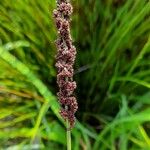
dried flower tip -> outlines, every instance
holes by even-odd
[[[72,14],[73,10],[71,4],[62,2],[59,6],[58,10],[62,13],[63,13],[64,16],[70,16]]]
[[[59,14],[58,10],[54,9],[53,13],[53,17],[56,18],[61,17],[60,12]]]
[[[67,82],[64,84],[64,89],[65,87],[66,91],[74,91],[75,90],[77,86],[76,87],[76,82]]]

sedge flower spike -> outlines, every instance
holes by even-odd
[[[58,97],[61,108],[60,113],[62,117],[70,123],[70,127],[71,129],[74,125],[75,121],[75,112],[77,111],[78,107],[76,99],[74,95],[74,91],[76,88],[76,83],[73,79],[74,70],[73,67],[76,55],[76,49],[74,45],[73,44],[70,32],[70,21],[71,21],[70,17],[73,11],[72,5],[66,0],[57,0],[57,7],[54,11],[53,14],[55,19],[56,25],[58,32],[58,38],[56,41],[57,52],[56,59],[56,66],[58,74],[57,75],[57,83],[59,87]]]

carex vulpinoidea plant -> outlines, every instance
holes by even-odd
[[[56,41],[56,46],[58,51],[56,57],[56,67],[58,72],[57,77],[57,83],[59,87],[58,97],[61,108],[60,113],[67,123],[67,138],[68,136],[67,142],[70,142],[66,145],[68,145],[68,149],[71,149],[70,130],[73,128],[75,121],[75,117],[74,115],[77,110],[78,107],[75,96],[73,95],[76,87],[76,83],[73,79],[74,70],[73,67],[75,59],[76,53],[76,49],[74,45],[73,44],[70,32],[70,20],[71,22],[70,15],[72,14],[73,10],[72,6],[69,2],[68,0],[57,0],[57,9],[54,10],[53,14],[55,19],[56,25],[58,32],[58,38]]]

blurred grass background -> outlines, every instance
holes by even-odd
[[[74,12],[72,20],[71,32],[78,52],[75,67],[75,77],[78,87],[76,91],[76,95],[79,105],[79,109],[76,115],[77,119],[76,125],[72,132],[72,140],[73,150],[150,150],[150,0],[144,0],[73,0]],[[66,149],[66,135],[64,125],[58,113],[59,109],[56,96],[58,89],[56,83],[55,57],[56,49],[54,44],[57,34],[52,16],[52,10],[56,7],[55,0],[2,0],[0,3],[0,149],[21,150],[38,149],[61,150]]]

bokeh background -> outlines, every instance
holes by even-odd
[[[72,131],[72,144],[73,150],[150,150],[150,0],[72,0],[74,11],[72,18],[71,31],[75,45],[77,49],[77,57],[75,67],[75,74],[74,78],[77,82],[78,87],[76,91],[76,95],[79,104],[79,108],[76,114],[77,121],[75,127]],[[52,12],[56,5],[55,0],[0,0],[0,149],[13,150],[45,149],[46,150],[66,150],[66,138],[65,127],[58,114],[59,108],[57,101],[56,94],[58,90],[56,82],[55,56],[56,50],[54,42],[57,37],[57,33],[52,16]]]

